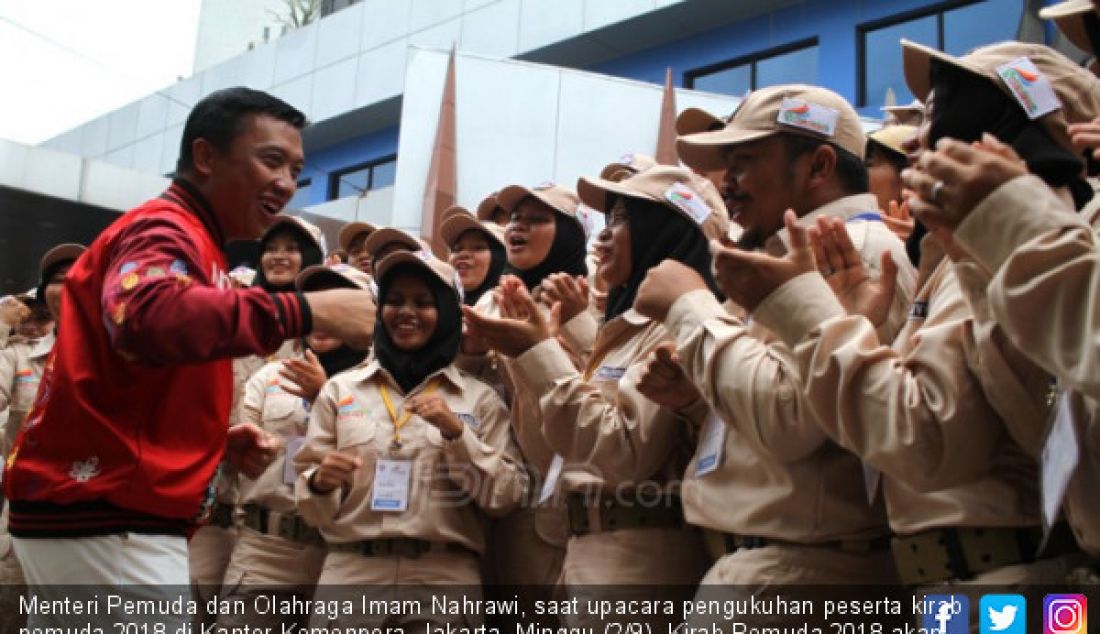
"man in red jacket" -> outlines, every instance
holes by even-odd
[[[230,288],[223,245],[227,240],[257,238],[293,195],[304,158],[300,130],[306,124],[304,114],[269,94],[236,87],[211,94],[195,106],[184,127],[176,179],[165,193],[126,213],[103,232],[72,268],[66,277],[57,343],[46,365],[35,402],[9,456],[4,475],[5,494],[10,502],[10,531],[29,583],[44,592],[50,584],[188,585],[186,537],[213,507],[211,483],[223,457],[245,472],[257,472],[271,456],[260,429],[245,424],[226,433],[232,391],[230,357],[273,352],[285,339],[305,335],[314,326],[355,345],[367,346],[374,328],[374,305],[367,291],[335,290],[304,294]]]

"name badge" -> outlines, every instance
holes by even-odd
[[[877,496],[881,480],[881,471],[874,467],[864,462],[862,466],[866,496],[869,505],[873,505]]]
[[[475,431],[479,429],[480,425],[480,420],[472,414],[466,413],[456,413],[456,415],[463,423],[467,427]]]
[[[726,425],[716,413],[710,412],[705,420],[702,430],[695,461],[695,477],[702,477],[716,471],[721,465],[723,461],[726,435],[728,431]]]
[[[917,301],[912,304],[908,318],[911,320],[927,319],[928,311],[928,301]]]
[[[548,472],[539,495],[538,503],[542,504],[549,500],[553,493],[560,477],[564,462],[561,454],[555,454],[548,468]]]
[[[1045,533],[1044,542],[1059,514],[1067,486],[1080,460],[1080,452],[1073,422],[1073,417],[1070,405],[1069,391],[1067,389],[1059,398],[1054,422],[1044,444],[1040,459],[1041,475],[1042,508]]]
[[[375,477],[371,501],[371,510],[385,512],[403,512],[407,510],[412,468],[412,460],[378,460],[376,464]]]
[[[614,380],[616,381],[622,378],[626,371],[626,367],[601,366],[596,371],[595,376],[597,379],[606,380]]]
[[[305,438],[301,436],[294,436],[287,440],[284,458],[284,469],[283,476],[284,484],[293,486],[297,478],[297,473],[293,464],[293,457],[300,451],[304,444]]]

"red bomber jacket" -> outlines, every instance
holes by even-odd
[[[106,229],[72,267],[65,280],[57,341],[45,367],[35,402],[9,455],[4,474],[4,491],[10,503],[10,533],[20,537],[68,537],[129,532],[188,534],[213,506],[212,482],[224,453],[232,389],[231,357],[273,352],[285,339],[303,335],[312,327],[308,305],[299,293],[269,293],[260,287],[238,290],[229,288],[222,233],[209,204],[191,183],[177,179],[166,192],[125,214]]]

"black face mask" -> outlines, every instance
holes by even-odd
[[[685,264],[698,272],[715,295],[722,299],[721,293],[711,273],[711,257],[708,240],[694,223],[672,210],[659,203],[624,197],[630,233],[631,271],[628,280],[623,284],[609,290],[604,320],[606,324],[632,307],[639,287],[648,271],[668,258]]]
[[[290,284],[276,285],[269,282],[264,275],[262,264],[262,255],[268,243],[275,237],[284,233],[293,236],[298,245],[301,256],[301,267],[299,272],[310,266],[322,264],[323,256],[320,249],[304,229],[293,224],[286,224],[279,230],[262,237],[260,242],[261,264],[257,270],[254,286],[259,286],[270,292],[290,292],[295,290],[293,280]]]
[[[1030,120],[1014,100],[990,81],[973,75],[954,66],[933,61],[932,78],[934,86],[930,141],[933,148],[939,139],[949,137],[968,143],[980,140],[982,134],[988,132],[1014,149],[1027,164],[1029,170],[1053,188],[1068,187],[1080,206],[1091,197],[1091,189],[1081,176],[1084,165],[1083,161],[1056,141],[1041,123]]]
[[[523,281],[528,290],[534,289],[548,276],[555,273],[567,273],[574,276],[587,275],[587,267],[585,263],[586,251],[586,237],[578,221],[569,218],[555,210],[552,214],[555,222],[555,235],[550,249],[544,260],[532,268],[524,271],[516,268],[509,263],[504,267],[504,273],[514,275]]]
[[[426,282],[434,298],[438,316],[435,330],[425,345],[416,350],[402,350],[395,345],[386,328],[380,314],[377,320],[374,341],[374,351],[380,365],[386,369],[406,394],[422,383],[427,377],[451,364],[457,355],[462,338],[461,313],[456,293],[436,277],[415,264],[401,263],[386,272],[386,276],[379,281],[379,297],[383,306],[389,290],[390,283],[401,274],[413,274]],[[379,313],[384,309],[380,304]]]

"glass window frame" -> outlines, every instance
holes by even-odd
[[[944,15],[952,10],[981,3],[986,0],[948,0],[910,11],[892,15],[888,17],[856,25],[857,69],[857,108],[868,107],[867,96],[867,35],[874,31],[892,27],[908,22],[932,16],[936,17],[936,49],[944,50],[945,31],[944,24]]]
[[[796,41],[736,58],[685,71],[683,75],[683,83],[685,88],[694,89],[696,80],[701,77],[713,74],[736,67],[748,65],[750,72],[750,90],[757,90],[757,64],[768,59],[795,52],[820,46],[819,38],[815,36]],[[743,95],[733,95],[739,97]]]
[[[359,193],[360,196],[369,191],[373,190],[374,173],[374,169],[379,166],[392,162],[396,163],[397,155],[392,154],[337,170],[331,173],[328,180],[328,188],[326,194],[326,200],[334,200],[338,199],[340,180],[346,175],[364,170],[368,170],[367,186],[364,191]]]

